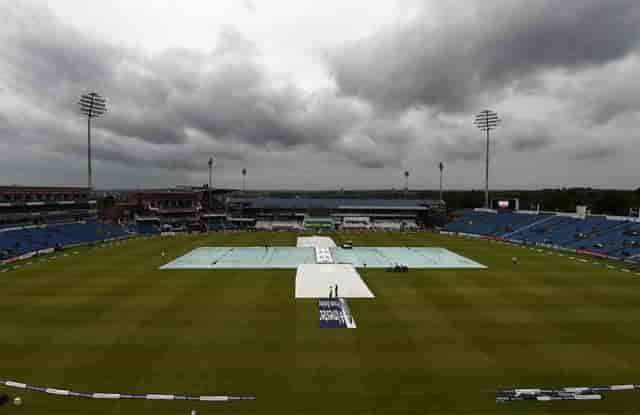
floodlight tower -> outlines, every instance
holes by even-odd
[[[406,170],[404,171],[405,183],[405,193],[408,193],[409,187],[409,176],[410,174],[408,170]]]
[[[440,201],[443,201],[443,173],[444,167],[443,162],[440,162],[438,166],[440,171],[439,193],[440,197]]]
[[[501,120],[498,118],[498,114],[491,110],[486,109],[476,115],[474,124],[482,131],[486,132],[486,153],[485,186],[485,208],[489,208],[489,148],[490,131],[496,129]]]
[[[212,178],[212,169],[214,164],[214,160],[211,156],[208,161],[208,171],[209,175],[208,188],[208,202],[209,208],[211,207],[212,203],[211,198],[212,200],[212,187],[213,183]]]
[[[215,164],[215,160],[216,161],[214,157],[210,157],[208,161],[209,183],[208,181],[209,189],[212,189],[213,183],[213,181],[212,170]]]
[[[243,168],[242,171],[243,180],[242,184],[243,192],[246,192],[246,176],[247,172],[246,168]]]
[[[93,189],[92,174],[92,164],[91,141],[91,119],[99,117],[103,115],[107,111],[105,99],[95,92],[92,92],[81,95],[79,103],[81,113],[87,116],[87,126],[88,148],[88,185],[89,189]]]

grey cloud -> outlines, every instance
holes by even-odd
[[[222,142],[230,149],[243,148],[226,152],[232,155],[311,146],[323,151],[337,152],[363,166],[377,166],[384,162],[396,162],[406,145],[393,125],[395,120],[378,119],[359,99],[341,95],[335,91],[321,91],[309,96],[290,83],[272,80],[259,63],[258,52],[252,42],[230,28],[223,31],[216,46],[208,54],[183,48],[169,49],[152,56],[119,47],[94,39],[64,25],[48,12],[17,5],[6,5],[1,10],[8,24],[0,32],[0,46],[6,51],[0,61],[10,72],[16,88],[24,91],[25,98],[53,116],[68,118],[77,116],[79,132],[81,123],[75,107],[79,94],[93,87],[107,98],[109,112],[93,124],[107,135],[132,138],[128,143],[131,152],[135,154],[142,143],[186,148],[198,152],[205,148],[219,148],[215,143]],[[346,146],[341,142],[344,136],[359,134],[363,131],[371,137],[374,143],[384,148],[385,156],[380,158],[378,150],[360,150]],[[103,149],[97,149],[96,155],[112,162],[119,160],[124,164],[144,163],[145,159],[127,157],[124,151]],[[188,130],[198,131],[204,139],[197,150],[188,144]],[[166,159],[168,169],[190,167],[175,151],[175,164]]]
[[[99,161],[143,168],[158,168],[173,171],[182,171],[187,172],[202,169],[208,158],[208,154],[198,154],[198,149],[192,146],[173,149],[143,148],[144,151],[131,152],[131,146],[120,143],[114,140],[95,140],[93,147],[93,158]],[[78,142],[53,144],[50,149],[55,153],[83,158],[86,156],[86,146]],[[237,155],[223,151],[218,151],[215,157],[237,159]]]
[[[613,147],[610,147],[598,145],[594,145],[590,146],[587,146],[584,148],[579,149],[570,156],[571,159],[576,160],[605,160],[611,158],[617,154],[617,149]]]
[[[255,3],[251,0],[243,0],[243,6],[248,13],[252,14],[256,13],[256,8]]]
[[[127,112],[117,107],[108,112],[108,115],[93,122],[95,127],[105,129],[115,134],[120,135],[137,138],[147,142],[159,144],[180,144],[186,141],[185,125],[183,121],[174,115],[172,112],[161,109],[154,110],[148,109],[141,110],[132,108]]]
[[[255,43],[245,37],[231,27],[228,27],[221,31],[218,43],[212,54],[218,57],[223,55],[250,56],[256,54],[257,51]]]
[[[549,136],[533,134],[531,135],[518,137],[513,139],[510,144],[513,150],[522,152],[527,151],[534,151],[542,149],[547,147],[553,142]]]
[[[333,148],[339,151],[337,152],[344,156],[349,160],[364,168],[383,168],[389,166],[398,166],[401,160],[394,153],[386,152],[384,148],[376,143],[369,135],[358,134],[344,137],[340,142],[334,144]]]
[[[580,160],[607,160],[616,155],[631,158],[631,139],[638,121],[621,115],[639,111],[638,63],[616,70],[623,57],[631,62],[637,49],[639,8],[630,1],[511,1],[470,4],[468,14],[451,13],[441,23],[431,24],[424,18],[328,53],[328,64],[337,84],[309,93],[286,79],[273,77],[263,66],[258,46],[232,29],[225,29],[210,53],[178,47],[151,54],[116,46],[71,29],[47,12],[13,4],[0,6],[0,72],[7,89],[0,96],[0,146],[6,159],[18,160],[30,169],[25,174],[14,168],[1,170],[6,180],[23,181],[19,175],[38,178],[36,158],[56,161],[61,171],[55,180],[77,177],[84,183],[86,148],[86,121],[77,113],[78,94],[94,88],[108,99],[109,113],[94,122],[94,154],[98,179],[125,184],[195,179],[205,183],[208,156],[216,156],[218,172],[233,171],[229,184],[238,185],[240,166],[248,165],[257,182],[284,187],[303,183],[320,187],[340,181],[376,186],[395,186],[400,177],[390,178],[390,170],[411,165],[412,178],[431,161],[462,162],[454,167],[460,178],[457,187],[468,186],[463,174],[477,176],[476,164],[484,160],[484,137],[472,126],[473,112],[487,105],[498,110],[504,121],[492,142],[492,153],[504,152],[498,162],[514,171],[524,171],[528,152],[565,148],[557,152],[547,151],[539,157],[576,160],[571,172],[580,171],[579,180],[602,177],[588,170]],[[591,130],[571,120],[573,105],[581,107],[580,115],[596,123]],[[566,172],[551,166],[545,179],[552,182],[554,170],[565,180]],[[571,154],[565,149],[582,140],[585,149]],[[548,85],[552,77],[558,90],[570,93],[560,97]],[[606,136],[616,147],[596,146]],[[55,169],[42,165],[44,181]],[[507,175],[510,185],[519,181],[516,173]],[[432,164],[423,174],[427,181],[433,174]],[[515,118],[506,111],[534,120]],[[304,179],[290,172],[305,172]],[[608,163],[599,163],[602,169],[609,169]]]
[[[2,47],[2,68],[9,72],[12,79],[44,104],[50,102],[68,102],[70,97],[76,98],[78,93],[90,86],[104,85],[103,80],[113,78],[114,70],[127,55],[127,51],[117,49],[107,44],[81,35],[72,29],[58,23],[54,16],[47,12],[17,4],[0,5],[0,13],[3,17],[3,24],[0,30],[0,40]],[[68,104],[70,108],[76,101],[72,101]]]
[[[464,161],[478,161],[484,159],[485,155],[485,145],[483,141],[478,139],[465,136],[458,136],[447,140],[439,139],[436,141],[434,146],[437,154],[441,156],[444,160],[449,162]]]
[[[585,112],[588,119],[597,125],[605,125],[611,122],[619,116],[640,111],[640,80],[638,76],[640,69],[640,55],[634,55],[633,57],[617,64],[606,71],[599,71],[591,77],[585,77],[573,95],[577,104],[580,108],[579,112]]]
[[[539,0],[517,1],[506,0],[468,4],[464,7],[473,11],[460,18],[461,13],[445,13],[441,21],[431,24],[427,15],[405,26],[379,33],[328,54],[329,66],[343,92],[367,99],[383,111],[400,111],[414,107],[431,107],[450,112],[464,111],[488,98],[492,102],[507,88],[522,85],[528,90],[536,83],[529,80],[548,68],[574,71],[617,60],[636,50],[640,36],[640,8],[635,0],[602,1],[598,0],[571,1]]]
[[[552,130],[548,123],[535,119],[529,119],[521,118],[508,114],[504,114],[500,134],[504,142],[508,143],[510,149],[517,152],[530,152],[539,151],[552,145],[554,141]]]
[[[345,156],[360,167],[369,168],[400,167],[409,150],[417,141],[417,133],[413,127],[406,125],[399,119],[380,119],[371,122],[365,123],[350,133],[342,135],[341,139],[330,144],[329,148]]]

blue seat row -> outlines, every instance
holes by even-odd
[[[640,263],[640,224],[636,222],[620,220],[611,220],[601,216],[588,216],[584,219],[568,216],[548,214],[524,214],[512,212],[493,212],[469,210],[464,210],[460,216],[446,226],[445,230],[452,232],[473,234],[487,236],[503,237],[509,240],[532,244],[546,244],[578,250],[583,250],[606,255],[619,259],[629,259]]]
[[[123,237],[128,234],[123,228],[114,225],[97,222],[88,222],[84,223],[79,223],[52,225],[47,226],[18,229],[0,232],[0,255],[5,258],[22,255],[31,252],[55,247],[95,242],[108,239]]]

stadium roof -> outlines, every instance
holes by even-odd
[[[33,193],[38,192],[42,193],[51,192],[86,192],[91,190],[87,187],[57,186],[29,186],[11,185],[9,186],[0,186],[0,192],[5,193]]]
[[[414,210],[423,210],[441,203],[439,201],[426,199],[369,199],[347,198],[314,198],[304,197],[300,198],[266,197],[256,197],[254,198],[231,198],[228,203],[239,203],[248,204],[250,208],[259,209],[391,209]]]

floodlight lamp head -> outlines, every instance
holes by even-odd
[[[481,131],[489,131],[495,129],[501,121],[498,116],[497,112],[490,110],[484,110],[476,115],[474,123]]]
[[[104,98],[95,92],[92,92],[81,95],[80,100],[78,104],[80,107],[80,112],[90,118],[96,118],[101,116],[107,112],[106,101]]]

